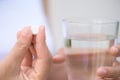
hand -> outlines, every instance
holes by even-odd
[[[52,64],[51,73],[49,75],[48,80],[69,80],[67,78],[67,74],[65,65],[64,60],[65,62],[64,50],[62,49],[60,49],[57,55],[53,57],[53,62],[55,63]],[[97,74],[101,79],[102,80],[120,80],[119,76],[120,78],[120,63],[117,61],[116,60],[113,64],[113,67],[101,67],[97,70]],[[110,54],[114,56],[115,57],[119,57],[120,55],[120,45],[116,46],[113,46],[110,50]]]
[[[52,60],[51,56],[46,45],[45,40],[45,31],[44,27],[40,27],[40,28],[35,40],[36,40],[36,44],[33,45],[32,42],[33,37],[32,33],[30,29],[30,27],[27,27],[25,28],[21,31],[20,32],[18,36],[18,39],[16,43],[6,58],[2,61],[1,60],[0,67],[1,71],[0,72],[0,80],[46,80],[49,71],[51,66]]]
[[[97,75],[102,79],[100,80],[110,80],[108,79],[113,80],[120,80],[120,62],[119,62],[116,60],[115,60],[112,67],[106,67],[108,66],[104,67],[100,67],[97,71]],[[120,44],[116,45],[118,46],[113,46],[110,50],[110,54],[114,56],[115,57],[119,57],[120,55]]]

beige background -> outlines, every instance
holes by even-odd
[[[48,0],[48,11],[50,24],[52,28],[52,31],[54,36],[54,40],[55,50],[57,50],[62,47],[63,47],[63,43],[62,30],[62,21],[60,21],[64,18],[79,17],[91,19],[102,18],[116,19],[120,20],[120,0]]]

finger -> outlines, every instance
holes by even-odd
[[[23,60],[21,64],[21,69],[25,74],[27,71],[28,70],[32,67],[32,55],[28,52]]]
[[[21,66],[26,66],[30,67],[32,62],[32,56],[29,51],[30,50],[28,50],[26,55],[22,62]],[[16,37],[17,35],[17,40],[18,40],[20,36],[22,31],[18,31]]]
[[[28,49],[31,43],[32,37],[32,33],[30,29],[30,27],[25,27],[22,31],[20,36],[16,43],[10,52],[10,53],[5,60],[7,60],[7,63],[20,65],[22,61],[25,56]]]
[[[36,34],[33,34],[32,43],[30,47],[30,51],[32,54],[34,59],[36,59],[37,58],[36,49],[35,50],[36,44]]]
[[[112,66],[115,67],[119,65],[119,63],[115,61],[116,62],[113,62]]]
[[[116,56],[120,56],[120,46],[114,46],[110,48],[110,54],[113,54],[111,55],[118,57]]]
[[[32,44],[29,48],[31,55],[32,53],[33,59],[34,59],[38,58],[37,57],[36,51],[33,45]]]
[[[116,60],[116,61],[113,62],[112,66],[114,67],[118,67],[119,66],[120,68],[120,62]]]
[[[97,79],[100,80],[120,80],[119,78],[99,78],[101,79]]]
[[[36,45],[37,59],[36,64],[38,65],[34,65],[35,71],[39,74],[39,78],[42,79],[47,78],[48,72],[49,72],[52,61],[52,59],[49,51],[46,44],[45,32],[45,28],[42,26],[41,26],[38,33],[36,37]]]
[[[100,77],[107,78],[116,78],[120,77],[120,67],[100,67],[97,71],[97,75]]]
[[[49,56],[50,58],[51,56],[46,44],[45,31],[45,29],[42,25],[39,30],[38,35],[36,37],[36,47],[37,57],[38,59],[42,59],[44,57],[46,60]],[[45,58],[46,56],[47,58]]]
[[[33,46],[34,45],[30,45],[28,52],[24,59],[22,63],[22,66],[31,67],[32,67],[32,63],[33,59],[36,59],[37,57],[35,49]]]
[[[36,53],[34,46],[35,43],[36,45],[36,35],[33,35],[32,38],[32,43],[30,47],[30,51],[33,53]],[[21,32],[22,31],[18,31],[17,34],[17,39],[19,39]]]
[[[32,66],[32,56],[30,52],[28,51],[25,57],[22,62],[21,66],[30,67]]]
[[[32,43],[35,44],[36,44],[36,35],[33,35]]]
[[[58,54],[57,55],[53,57],[53,61],[55,64],[59,64],[64,62],[65,61],[65,57],[64,50],[62,47],[58,52]]]
[[[18,31],[16,35],[17,36],[17,40],[18,40],[21,34],[21,31]]]

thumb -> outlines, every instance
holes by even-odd
[[[97,70],[97,74],[99,77],[106,78],[116,78],[120,77],[120,67],[118,66],[116,67],[101,67]]]
[[[30,29],[30,27],[25,27],[21,32],[21,36],[20,34],[19,38],[10,52],[6,58],[5,61],[10,64],[12,63],[15,64],[20,65],[23,59],[26,54],[31,43],[32,37],[32,33]]]

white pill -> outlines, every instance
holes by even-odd
[[[39,26],[31,26],[31,30],[33,34],[37,34],[38,32]]]

